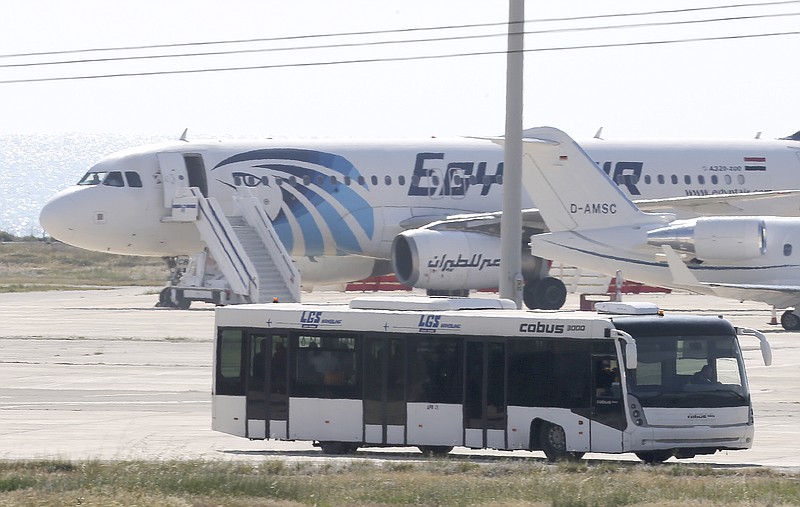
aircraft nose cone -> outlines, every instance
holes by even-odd
[[[73,213],[73,200],[70,194],[62,192],[50,199],[44,206],[40,212],[39,219],[40,224],[50,236],[61,241],[68,242],[74,232],[70,218]]]

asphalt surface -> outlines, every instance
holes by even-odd
[[[249,441],[210,430],[210,397],[214,306],[196,303],[188,311],[156,308],[157,290],[142,288],[0,294],[0,459],[27,459],[110,460],[143,459],[264,460],[267,456],[288,459],[320,459],[320,452],[306,442]],[[642,300],[656,302],[666,311],[723,315],[736,325],[755,328],[767,333],[773,350],[773,366],[763,366],[757,340],[742,339],[755,413],[756,433],[754,448],[683,460],[690,463],[712,463],[724,466],[741,465],[800,468],[800,441],[796,424],[800,423],[800,332],[787,332],[771,322],[771,310],[764,305],[686,294],[625,296],[625,301]],[[422,456],[410,448],[361,451],[358,456],[412,459]],[[454,453],[477,456],[526,456],[542,460],[543,453],[477,451],[457,448]],[[303,295],[305,301],[345,301],[361,293],[322,292]],[[586,458],[636,460],[632,454],[616,456],[589,454]],[[567,308],[578,308],[577,296],[568,297]]]

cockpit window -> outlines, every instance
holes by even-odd
[[[100,184],[104,179],[107,173],[105,172],[99,172],[89,171],[84,175],[78,183],[78,185],[84,185],[91,186]]]
[[[109,173],[103,181],[103,185],[107,186],[118,187],[124,187],[125,185],[121,172],[117,171],[113,171]]]
[[[142,183],[140,175],[134,171],[126,171],[125,175],[129,187],[138,188],[142,188]]]

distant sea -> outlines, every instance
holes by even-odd
[[[49,198],[60,190],[76,183],[91,166],[104,156],[123,149],[149,143],[178,139],[180,132],[173,136],[143,136],[112,134],[67,133],[63,134],[0,134],[0,230],[19,236],[42,236],[44,232],[38,221],[39,211]]]

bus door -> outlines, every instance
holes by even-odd
[[[505,343],[496,341],[468,340],[466,344],[465,364],[464,407],[464,426],[465,430],[464,441],[466,446],[476,448],[492,448],[507,449],[506,440],[507,415],[505,398],[506,358]]]
[[[247,438],[287,438],[288,394],[287,395],[288,337],[283,335],[264,333],[250,333],[249,338],[249,356],[246,397],[247,407]]]
[[[592,451],[617,452],[622,452],[622,433],[626,426],[626,420],[620,380],[620,367],[614,344],[609,340],[593,342],[592,353],[592,404],[590,418],[590,447]]]
[[[364,440],[367,443],[392,444],[405,444],[407,415],[406,406],[406,344],[404,339],[385,337],[366,337],[363,358],[363,370],[364,374],[363,394]]]

